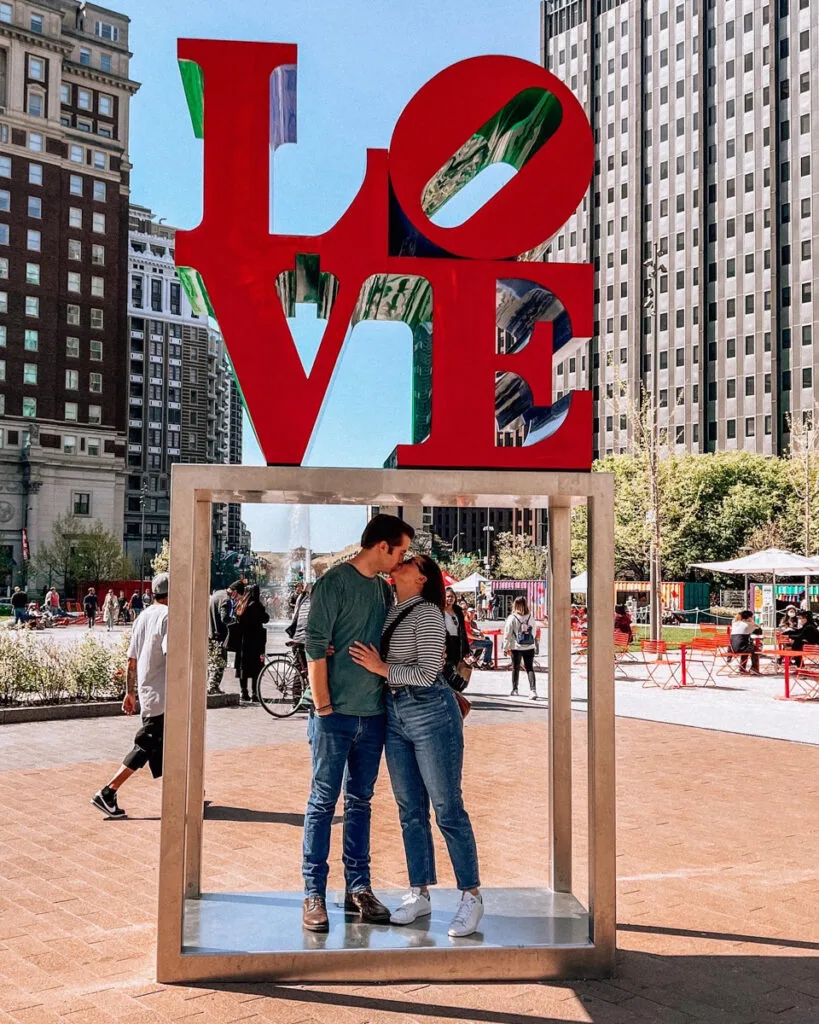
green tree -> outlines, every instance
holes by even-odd
[[[451,550],[451,546],[447,545],[448,550],[442,553],[439,563],[441,568],[457,580],[461,580],[474,573],[483,571],[483,562],[480,556],[474,553],[468,553],[460,554]]]
[[[39,544],[32,554],[30,574],[42,587],[55,586],[64,591],[75,587],[78,575],[77,545],[86,528],[84,522],[69,514],[54,519],[51,540]]]
[[[536,546],[529,536],[500,533],[497,537],[495,549],[496,556],[495,573],[499,578],[518,579],[544,579],[548,570],[548,555],[546,549]]]
[[[121,539],[113,534],[109,533],[99,521],[95,521],[91,527],[84,530],[76,540],[77,575],[80,580],[96,585],[103,581],[132,578],[135,571],[130,559],[123,553]]]

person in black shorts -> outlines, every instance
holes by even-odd
[[[133,715],[136,710],[136,698],[138,693],[142,722],[142,726],[135,736],[134,747],[126,756],[117,772],[108,784],[94,794],[90,801],[109,818],[126,818],[126,812],[118,805],[117,794],[122,784],[136,771],[148,764],[154,778],[161,777],[163,765],[164,716],[165,708],[168,598],[169,578],[167,573],[159,573],[152,581],[153,603],[139,617],[134,625],[128,653],[127,690],[123,703],[123,710],[126,715]]]

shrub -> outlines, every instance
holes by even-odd
[[[113,652],[91,636],[85,634],[82,639],[67,650],[68,690],[70,697],[87,701],[112,696],[116,693],[113,679],[115,667]]]

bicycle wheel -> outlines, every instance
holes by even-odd
[[[258,691],[261,704],[270,715],[277,718],[285,718],[293,715],[300,705],[305,683],[297,667],[287,655],[281,654],[273,656],[268,660],[258,678]]]

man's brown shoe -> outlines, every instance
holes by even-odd
[[[346,891],[344,905],[345,912],[358,914],[362,922],[377,924],[389,924],[391,911],[377,899],[370,888],[352,893]]]
[[[318,932],[325,932],[329,931],[329,922],[326,907],[326,900],[322,897],[314,896],[310,896],[304,899],[303,906],[303,927],[309,931]]]

